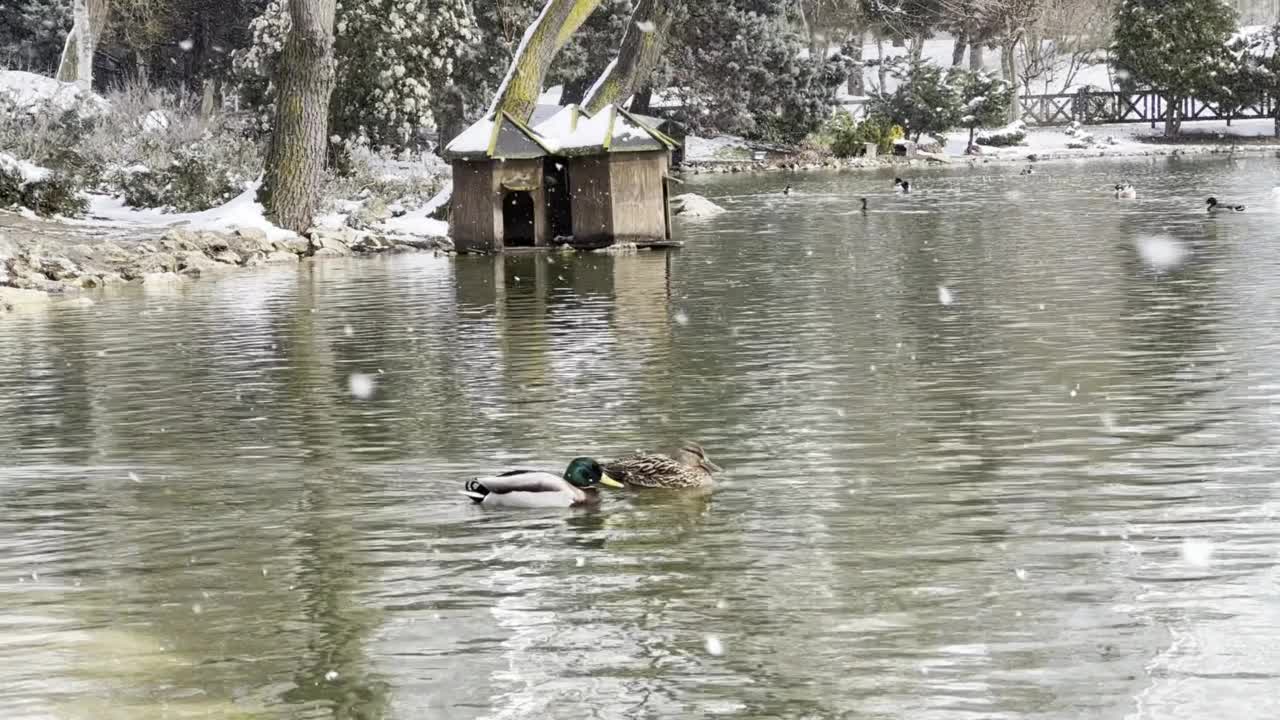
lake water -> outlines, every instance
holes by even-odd
[[[0,320],[0,714],[5,718],[457,718],[1004,718],[1271,719],[1280,713],[1280,263],[1275,159],[1044,164],[1029,178],[1008,167],[915,172],[911,197],[890,194],[891,173],[695,177],[686,188],[718,199],[731,213],[679,227],[688,247],[668,254],[338,260],[235,274],[170,290],[127,288],[88,307],[61,306]],[[663,448],[698,439],[726,470],[711,500],[611,494],[598,511],[492,512],[458,495],[464,478],[529,463],[561,470],[570,457]],[[1245,215],[1209,219],[1202,204],[1210,193],[1252,206]],[[1122,178],[1139,186],[1139,202],[1116,202],[1107,188]]]

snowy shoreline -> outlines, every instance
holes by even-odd
[[[845,159],[830,158],[819,160],[802,158],[759,161],[715,160],[686,162],[679,168],[689,175],[717,174],[826,171],[874,171],[892,168],[929,166],[958,168],[982,165],[1020,165],[1083,160],[1120,160],[1147,157],[1263,156],[1280,153],[1280,140],[1273,144],[1209,145],[1152,144],[1143,149],[1091,148],[1026,153],[1016,156],[1008,154],[979,156],[923,155],[910,159],[899,156],[887,156],[870,159],[857,158]]]
[[[914,159],[897,156],[843,159],[803,152],[761,160],[751,160],[751,144],[738,138],[720,137],[707,139],[691,137],[686,140],[686,159],[682,167],[687,174],[831,170],[877,170],[894,167],[943,166],[955,167],[994,164],[1023,164],[1045,162],[1181,156],[1264,155],[1280,152],[1280,138],[1274,138],[1274,120],[1239,120],[1229,126],[1219,121],[1187,122],[1181,138],[1167,141],[1143,124],[1028,128],[1024,144],[1005,147],[983,147],[982,155],[966,155],[967,136],[958,134],[950,136],[941,144],[942,153],[922,153]]]

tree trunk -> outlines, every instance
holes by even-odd
[[[1170,138],[1177,137],[1180,130],[1180,98],[1166,98],[1166,112],[1165,119],[1164,136]]]
[[[969,67],[971,71],[977,72],[983,70],[984,66],[984,45],[980,42],[971,42],[969,49]]]
[[[1280,138],[1280,107],[1277,107],[1275,111],[1274,123],[1273,128],[1274,135],[1276,138]]]
[[[495,97],[488,114],[493,115],[502,110],[520,121],[528,121],[532,115],[546,75],[554,57],[595,8],[600,4],[601,0],[547,0],[544,8],[527,30],[513,58],[507,74]]]
[[[639,114],[648,114],[651,110],[653,91],[652,85],[646,85],[636,92],[629,108],[631,112]]]
[[[1002,46],[1001,51],[1001,59],[1005,78],[1012,88],[1012,94],[1009,106],[1008,121],[1012,123],[1021,119],[1021,107],[1019,91],[1019,84],[1017,74],[1016,41]]]
[[[74,23],[66,38],[55,78],[64,82],[74,82],[84,88],[92,89],[93,58],[99,39],[105,27],[109,11],[109,0],[73,0],[72,11]]]
[[[467,128],[464,96],[456,86],[451,84],[442,89],[442,91],[432,93],[432,113],[435,119],[438,132],[436,152],[441,153],[447,145]]]
[[[582,107],[589,113],[594,114],[607,105],[624,101],[649,82],[665,46],[674,17],[674,0],[640,0],[634,10],[621,40],[619,54],[616,60],[610,64],[588,92]]]
[[[954,40],[951,65],[954,67],[958,67],[962,65],[966,49],[968,44],[966,33],[958,33]]]
[[[288,4],[291,23],[276,72],[277,95],[275,116],[260,197],[269,217],[279,226],[302,234],[310,229],[317,204],[326,153],[329,102],[335,83],[334,34],[335,0],[291,0]]]
[[[877,79],[880,92],[885,92],[887,80],[887,69],[885,62],[883,42],[883,38],[877,34],[876,41],[878,56]]]
[[[969,135],[968,140],[965,151],[965,154],[968,155],[971,147],[972,149],[974,142],[974,138],[976,130],[976,125],[971,125],[969,129]]]
[[[206,121],[211,118],[215,111],[217,104],[216,100],[217,96],[217,81],[211,78],[205,78],[202,82],[202,86],[200,112],[201,119]]]
[[[913,62],[919,62],[922,60],[925,41],[925,37],[921,35],[912,37],[910,42],[909,49],[910,57]]]
[[[848,93],[853,96],[860,97],[865,95],[864,64],[863,65],[864,37],[863,32],[855,31],[851,37],[849,42],[851,59],[853,60],[853,69],[849,76],[847,86]]]

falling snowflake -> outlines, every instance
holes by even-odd
[[[673,316],[673,320],[679,325],[684,326],[689,323],[689,318],[687,314],[682,310],[678,310]]]
[[[1025,582],[1029,576],[1028,571],[1022,568],[1016,568],[1014,572],[1017,579]]]
[[[724,653],[724,649],[722,641],[717,636],[711,635],[707,635],[705,638],[705,648],[707,653],[713,656],[722,656]]]
[[[656,28],[655,24],[651,21],[638,21],[636,24],[639,30],[644,33],[651,33],[655,32]]]
[[[1135,242],[1137,250],[1142,259],[1154,270],[1161,272],[1166,272],[1177,268],[1185,261],[1189,253],[1188,249],[1179,241],[1167,236],[1144,236],[1138,238]]]
[[[349,376],[348,382],[350,394],[354,397],[361,400],[370,399],[374,394],[376,383],[373,377],[369,375],[361,373],[354,373]]]
[[[343,328],[343,332],[346,337],[352,337],[354,334],[354,329],[350,324],[346,324]]]
[[[324,676],[324,680],[331,682],[335,680],[339,677],[339,673],[335,670],[329,670]]]
[[[1211,564],[1214,547],[1209,540],[1194,538],[1185,538],[1182,543],[1181,554],[1184,562],[1192,567],[1205,568]]]
[[[943,286],[938,286],[938,299],[941,304],[945,306],[950,306],[954,301],[953,293],[947,288]]]
[[[179,48],[184,52],[190,52],[194,47],[194,41],[189,38],[183,40],[178,43]]]

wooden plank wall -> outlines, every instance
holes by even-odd
[[[493,208],[493,176],[490,162],[454,161],[453,166],[453,191],[451,199],[452,209],[451,217],[453,238],[456,248],[463,252],[494,252],[501,246],[495,244],[495,228]]]
[[[667,169],[668,154],[666,150],[657,152],[639,152],[617,153],[610,155],[613,221],[613,234],[618,241],[625,242],[629,241],[661,239],[666,237],[666,212],[664,204],[663,177]]]
[[[612,198],[609,155],[573,158],[569,167],[569,179],[572,189],[572,219],[573,233],[576,239],[593,240],[613,236]]]

